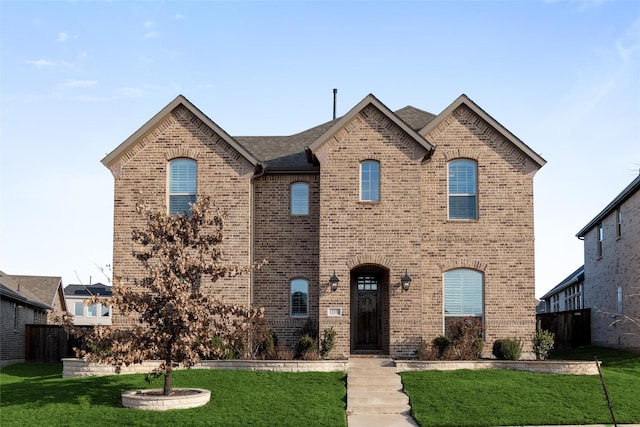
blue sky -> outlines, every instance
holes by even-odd
[[[409,105],[438,114],[463,92],[548,161],[535,177],[536,293],[539,297],[583,263],[583,244],[574,235],[639,174],[640,166],[640,1],[537,1],[289,2],[15,1],[0,0],[0,269],[10,274],[61,275],[65,284],[106,281],[98,267],[111,263],[113,177],[99,161],[173,99],[181,93],[231,135],[283,135],[295,133],[332,119],[332,88],[338,88],[337,113],[342,115],[371,92],[393,110]]]

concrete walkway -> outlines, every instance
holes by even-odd
[[[397,373],[395,363],[392,359],[375,357],[362,357],[352,356],[349,360],[347,376],[347,407],[348,427],[417,427],[416,423],[410,415],[409,397],[403,392],[403,386],[400,377]]]

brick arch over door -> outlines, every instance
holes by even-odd
[[[351,270],[359,266],[366,265],[377,265],[386,268],[387,270],[391,270],[392,263],[391,259],[387,257],[382,255],[370,254],[361,254],[348,259],[346,262],[346,266]]]

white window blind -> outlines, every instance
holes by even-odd
[[[309,185],[306,183],[299,182],[291,185],[291,215],[309,215]]]
[[[460,159],[449,162],[448,168],[449,215],[449,219],[477,219],[477,166],[475,161],[466,159]]]
[[[197,164],[195,160],[183,158],[170,161],[169,174],[169,213],[172,215],[184,212],[190,212],[189,204],[196,201]]]
[[[482,274],[474,270],[466,269],[456,269],[444,273],[444,295],[445,315],[453,315],[458,316],[462,315],[483,316],[483,281]]]

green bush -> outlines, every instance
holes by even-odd
[[[301,336],[296,344],[295,357],[298,358],[304,358],[306,353],[313,350],[317,351],[317,346],[316,341],[310,335],[304,334],[306,335]]]
[[[548,356],[551,351],[554,347],[555,337],[553,333],[549,331],[542,329],[540,321],[538,322],[536,332],[533,337],[532,341],[535,354],[537,360],[545,360]]]
[[[334,347],[335,343],[336,332],[331,328],[329,328],[324,330],[320,345],[319,355],[323,358],[326,358]]]
[[[494,356],[498,359],[503,360],[517,360],[521,357],[522,344],[520,339],[515,339],[508,338],[504,339],[496,340],[493,345],[492,352]]]

